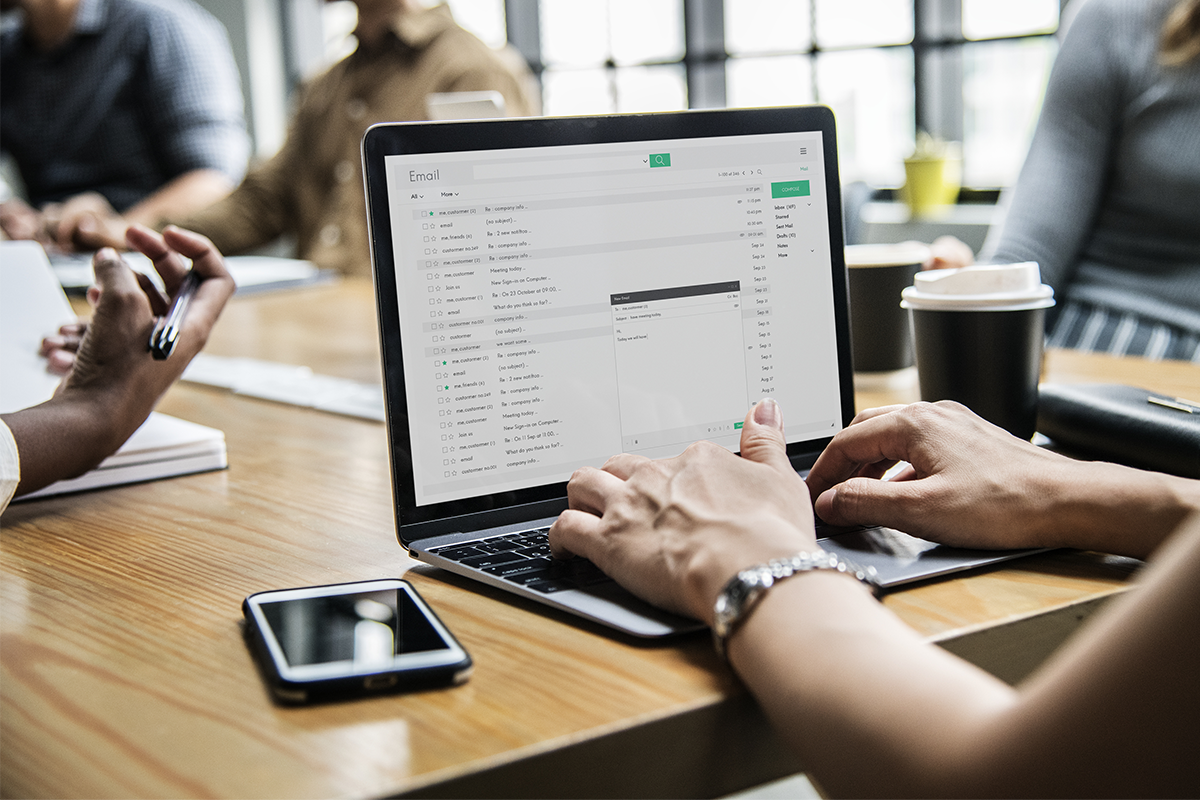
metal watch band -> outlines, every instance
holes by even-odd
[[[712,630],[715,650],[722,658],[726,658],[726,640],[757,604],[769,588],[779,581],[796,574],[814,570],[832,570],[850,575],[871,587],[873,594],[878,597],[881,590],[874,567],[863,568],[833,553],[822,551],[810,552],[802,551],[787,559],[774,559],[767,563],[744,569],[731,578],[716,599]]]

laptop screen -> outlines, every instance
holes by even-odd
[[[773,125],[733,124],[728,133],[712,122],[749,122],[765,112],[708,112],[595,119],[587,141],[573,142],[587,118],[447,126],[393,125],[371,131],[365,146],[394,460],[409,460],[396,501],[414,521],[470,510],[476,501],[517,503],[559,493],[574,470],[625,451],[654,458],[674,456],[700,438],[737,450],[745,411],[763,396],[775,397],[784,408],[789,443],[823,443],[843,426],[852,401],[843,379],[844,271],[831,117],[809,107],[788,125],[774,108]],[[708,121],[652,134],[661,116]],[[519,146],[496,146],[510,134]],[[387,141],[372,149],[372,135]]]

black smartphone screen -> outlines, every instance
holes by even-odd
[[[473,664],[467,652],[408,582],[400,579],[381,579],[330,585],[266,591],[250,595],[243,602],[248,642],[261,665],[276,698],[285,703],[318,701],[386,691],[408,691],[465,682]]]
[[[356,666],[390,663],[396,656],[451,649],[404,589],[396,589],[263,602],[261,608],[289,665],[293,667],[338,662],[351,662]]]

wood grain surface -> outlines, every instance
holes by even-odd
[[[755,707],[700,634],[657,645],[638,642],[413,563],[396,541],[383,425],[182,384],[170,391],[159,410],[226,431],[230,468],[224,471],[14,505],[5,512],[0,532],[0,791],[6,797],[361,797],[409,793],[434,796],[714,796],[795,771]],[[252,591],[406,575],[473,655],[477,668],[468,683],[456,688],[303,708],[273,705],[242,638],[240,601]],[[1125,588],[1131,564],[1092,554],[1064,552],[1027,559],[1019,564],[895,593],[885,602],[918,631],[947,645],[1100,600]],[[335,285],[231,300],[207,351],[310,365],[316,372],[361,380],[380,380],[373,300],[369,283],[349,280]],[[1122,380],[1185,396],[1200,397],[1200,370],[1052,353],[1046,364],[1049,377]]]

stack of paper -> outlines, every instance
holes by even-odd
[[[237,394],[381,422],[385,420],[384,399],[380,384],[357,381],[314,373],[310,368],[247,358],[227,358],[202,353],[197,355],[182,376],[183,380],[231,390]]]
[[[29,242],[0,242],[0,413],[14,411],[49,400],[59,380],[45,371],[45,361],[37,354],[41,339],[75,317],[40,245]],[[21,500],[226,468],[228,461],[223,431],[155,413],[139,428],[120,450],[84,476],[59,482],[17,499]]]

